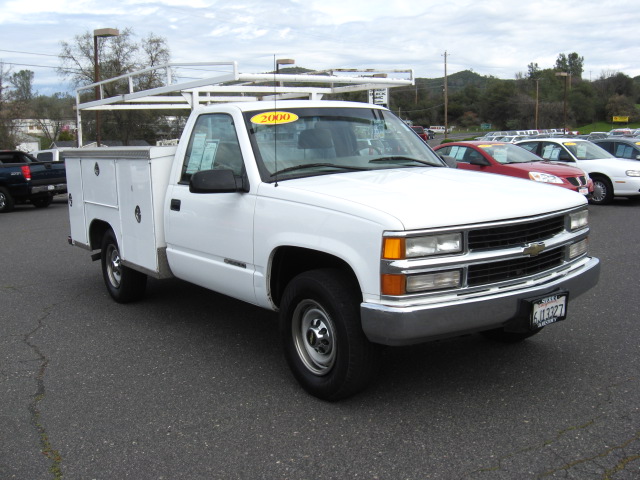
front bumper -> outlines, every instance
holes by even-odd
[[[398,307],[369,303],[361,303],[361,319],[364,332],[370,341],[386,345],[406,345],[500,327],[513,320],[523,316],[521,305],[524,300],[553,293],[560,290],[569,292],[571,301],[597,284],[600,271],[600,261],[596,258],[590,258],[583,266],[549,282],[512,291],[491,293],[481,297],[459,299],[455,301],[403,307]]]

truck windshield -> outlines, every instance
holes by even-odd
[[[441,167],[446,166],[413,130],[389,111],[371,108],[327,107],[308,108],[287,108],[286,104],[277,110],[251,111],[244,114],[254,152],[263,181],[267,182],[318,175],[341,173],[353,171],[389,169],[394,168]]]

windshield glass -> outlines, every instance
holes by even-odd
[[[433,166],[441,167],[446,166],[439,158],[407,125],[388,111],[371,108],[325,107],[307,108],[286,108],[286,103],[276,111],[270,110],[245,112],[244,117],[263,181],[267,182],[318,175],[354,171]]]
[[[502,164],[524,163],[541,161],[542,159],[536,155],[521,147],[511,144],[490,144],[486,145],[480,145],[479,147],[488,154],[496,161]]]
[[[590,160],[608,158],[615,158],[614,156],[602,148],[588,141],[584,141],[580,142],[563,142],[563,145],[579,160]]]

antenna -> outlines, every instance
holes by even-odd
[[[277,174],[278,170],[277,139],[277,129],[278,125],[277,120],[277,114],[275,114],[277,111],[277,85],[276,76],[278,68],[278,65],[276,61],[276,56],[274,53],[273,60],[274,92],[274,166],[276,174],[275,179],[275,187],[278,187],[278,178]]]

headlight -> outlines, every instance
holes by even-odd
[[[580,256],[584,254],[588,251],[588,238],[578,242],[570,246],[569,255],[569,259],[573,259]]]
[[[570,231],[575,231],[584,228],[588,226],[588,210],[585,209],[575,212],[569,214],[570,220]]]
[[[417,237],[385,237],[383,240],[383,250],[382,255],[384,259],[401,259],[414,258],[437,255],[459,253],[462,251],[462,233],[446,233]]]
[[[448,271],[443,271],[405,276],[406,275],[386,274],[381,275],[381,294],[388,295],[398,296],[412,293],[416,293],[456,288],[460,288],[462,274],[460,270],[452,270]]]
[[[408,276],[406,282],[406,287],[407,293],[414,293],[424,291],[438,290],[452,288],[457,288],[460,286],[461,272],[458,270],[451,270],[453,271],[439,272]]]
[[[563,183],[562,179],[554,175],[549,174],[540,172],[529,172],[529,178],[532,180],[545,183],[561,184]]]
[[[640,177],[640,171],[636,170],[628,170],[627,172],[626,170],[626,175],[632,177]]]

